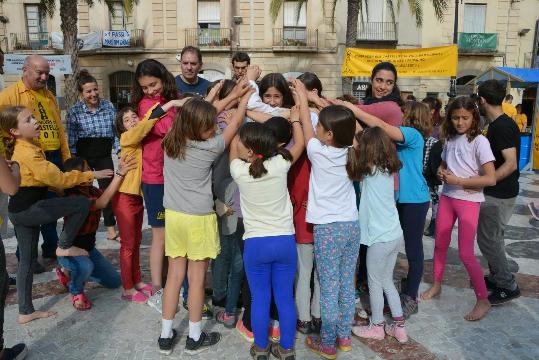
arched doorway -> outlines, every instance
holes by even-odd
[[[225,74],[222,72],[218,70],[210,69],[205,69],[199,73],[199,76],[211,82],[218,80],[226,79],[225,78]]]
[[[473,84],[468,84],[467,86],[467,83],[474,79],[477,76],[473,75],[464,75],[462,76],[457,78],[456,81],[457,89],[457,93],[459,96],[466,95],[464,96],[470,95],[473,91]]]
[[[119,71],[109,75],[109,79],[110,101],[113,103],[117,110],[119,110],[126,106],[130,105],[132,84],[134,80],[134,72],[128,71]]]
[[[56,81],[55,76],[49,74],[49,76],[46,85],[47,89],[52,92],[55,97],[57,95],[56,90]]]

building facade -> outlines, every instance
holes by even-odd
[[[199,46],[203,55],[203,76],[210,80],[231,77],[230,56],[236,51],[246,51],[251,57],[252,63],[260,66],[264,74],[271,72],[315,72],[322,80],[325,95],[331,97],[341,95],[341,68],[346,30],[347,5],[345,1],[337,1],[334,22],[330,8],[335,0],[323,1],[307,0],[299,10],[297,1],[285,1],[274,22],[270,15],[269,0],[144,0],[134,7],[132,13],[127,14],[119,0],[115,5],[113,15],[100,1],[90,8],[84,0],[78,3],[78,21],[79,35],[86,42],[80,54],[80,65],[97,78],[102,95],[120,107],[128,103],[135,69],[139,62],[147,58],[159,59],[175,76],[181,71],[177,56],[185,45]],[[459,0],[458,42],[459,46],[458,82],[461,94],[469,90],[463,85],[491,66],[527,67],[531,66],[539,7],[536,0]],[[454,1],[450,1],[442,22],[437,21],[430,1],[423,1],[423,26],[418,28],[406,5],[402,6],[393,19],[385,1],[369,0],[368,12],[362,14],[358,27],[357,47],[373,48],[410,48],[440,46],[453,43]],[[35,52],[43,54],[61,54],[61,41],[59,7],[58,1],[56,14],[51,18],[39,13],[36,0],[5,0],[0,6],[0,46],[6,53],[27,54]],[[449,88],[449,78],[399,78],[399,86],[405,95],[413,93],[418,99],[430,94],[445,98]],[[121,45],[103,42],[112,32],[128,31],[128,38]],[[61,75],[51,79],[49,86],[61,100],[63,94],[63,81]],[[354,93],[359,96],[368,78],[356,78]],[[5,86],[16,81],[20,75],[6,74],[3,79]]]
[[[98,2],[90,9],[84,0],[78,3],[78,20],[79,36],[84,39],[90,34],[106,37],[106,32],[128,30],[130,37],[127,47],[103,46],[87,50],[83,48],[80,54],[80,66],[87,69],[98,80],[102,96],[109,97],[118,107],[128,103],[135,68],[139,62],[147,58],[152,58],[161,62],[175,75],[180,73],[179,53],[185,45],[199,46],[203,56],[203,76],[209,80],[231,77],[230,57],[236,51],[249,52],[253,63],[260,66],[264,74],[271,72],[296,72],[313,71],[320,77],[329,96],[336,96],[341,88],[338,48],[336,34],[331,25],[329,9],[326,16],[315,1],[304,3],[296,17],[297,1],[285,2],[274,23],[269,14],[269,2],[261,0],[226,0],[222,1],[206,0],[146,0],[140,2],[128,16],[119,0],[115,6],[114,14],[110,14],[106,6]],[[24,54],[35,52],[43,54],[56,54],[62,51],[54,49],[54,39],[60,32],[60,18],[57,12],[52,19],[37,13],[37,1],[6,0],[0,7],[0,15],[7,17],[8,22],[0,24],[0,45],[10,53]],[[62,98],[63,80],[51,80],[51,86],[55,85],[58,97]],[[5,75],[5,86],[17,80],[19,75]]]

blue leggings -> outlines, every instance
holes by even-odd
[[[285,235],[281,236],[259,237],[245,239],[244,263],[252,298],[251,319],[255,345],[265,349],[268,345],[268,334],[270,319],[270,306],[272,289],[278,311],[280,322],[280,345],[285,349],[292,349],[294,345],[297,314],[293,295],[295,274],[297,265],[297,253],[294,235]]]

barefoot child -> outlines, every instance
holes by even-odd
[[[1,310],[0,315],[0,359],[12,360],[15,359],[24,359],[28,351],[28,347],[23,343],[17,344],[10,348],[5,347],[3,334],[4,324],[4,313],[5,301],[8,293],[9,285],[9,279],[6,267],[6,259],[4,246],[0,236],[0,306]],[[20,180],[20,171],[19,164],[15,162],[9,162],[4,159],[3,142],[0,142],[0,193],[6,194],[11,196],[15,195],[19,188]]]
[[[37,258],[37,246],[39,238],[39,225],[48,223],[63,217],[69,216],[71,220],[66,222],[58,243],[57,256],[72,256],[85,255],[80,249],[68,247],[72,243],[90,208],[90,202],[82,197],[47,199],[47,188],[61,189],[69,188],[82,183],[87,183],[99,178],[104,178],[112,176],[112,170],[90,171],[86,172],[74,171],[63,173],[52,163],[47,161],[42,149],[33,142],[40,134],[39,124],[30,110],[23,107],[9,107],[0,111],[0,126],[4,133],[9,134],[6,149],[12,160],[18,162],[21,170],[21,182],[19,190],[9,201],[8,210],[10,219],[14,226],[20,251],[20,257],[17,274],[17,286],[19,309],[18,323],[23,324],[35,319],[53,316],[56,313],[49,311],[36,311],[33,306],[32,299],[33,264]]]
[[[394,198],[394,183],[392,175],[400,169],[401,163],[398,159],[394,144],[380,128],[376,127],[367,129],[360,135],[357,148],[361,191],[361,199],[359,207],[361,235],[361,244],[368,246],[366,257],[370,298],[370,306],[372,311],[371,320],[369,326],[354,327],[352,331],[357,337],[383,340],[386,333],[396,338],[399,342],[404,343],[408,340],[404,324],[404,320],[399,295],[393,281],[393,273],[399,249],[402,243],[403,235]],[[393,323],[386,326],[384,331],[384,293],[391,309]]]
[[[451,240],[451,234],[455,221],[458,220],[458,243],[459,255],[469,274],[473,285],[477,300],[475,307],[464,318],[469,321],[480,320],[490,309],[487,290],[481,267],[474,254],[474,246],[480,206],[485,199],[481,188],[496,185],[494,163],[495,159],[488,141],[481,133],[479,125],[480,117],[478,108],[474,101],[467,97],[459,97],[450,104],[443,127],[443,133],[447,138],[442,154],[442,163],[438,172],[440,178],[444,183],[437,216],[433,270],[434,274],[434,282],[432,287],[420,295],[424,301],[440,295],[447,253]]]
[[[105,191],[95,188],[91,183],[83,184],[65,190],[65,194],[70,198],[74,196],[82,196],[92,201],[89,213],[74,240],[73,246],[83,250],[87,253],[83,256],[58,256],[58,263],[63,268],[57,268],[56,273],[61,283],[68,289],[72,297],[72,304],[75,309],[81,311],[88,310],[93,306],[84,293],[84,285],[90,278],[107,288],[117,288],[120,284],[120,278],[113,266],[95,247],[96,235],[99,225],[102,211],[110,201],[120,186],[126,174],[136,166],[132,158],[125,157],[120,159],[117,172]],[[64,166],[65,171],[77,170],[82,172],[90,170],[88,163],[82,158],[74,157],[65,161]]]

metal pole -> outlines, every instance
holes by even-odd
[[[459,4],[459,0],[455,0],[455,8],[454,23],[453,40],[453,44],[458,44],[458,22]],[[457,95],[456,80],[456,76],[452,76],[450,80],[450,87],[448,95],[450,99],[456,97]]]

